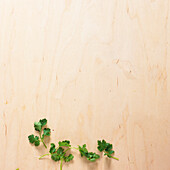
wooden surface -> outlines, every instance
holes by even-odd
[[[37,160],[38,156],[47,152],[43,147],[35,148],[28,143],[27,135],[34,133],[33,122],[45,117],[48,119],[48,126],[55,130],[52,133],[51,142],[56,142],[63,139],[70,139],[74,145],[87,143],[89,150],[96,151],[96,141],[103,138],[114,144],[115,156],[119,157],[121,161],[109,160],[104,158],[93,164],[81,159],[78,153],[74,151],[75,159],[72,163],[63,165],[63,170],[170,170],[170,12],[170,0],[164,0],[0,0],[0,170],[12,170],[18,168],[22,170],[38,169],[45,170],[54,170],[59,169],[59,164],[49,159]]]

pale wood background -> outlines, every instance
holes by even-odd
[[[35,148],[28,143],[27,136],[34,133],[33,122],[45,117],[48,119],[48,125],[53,129],[51,142],[56,142],[63,139],[70,139],[74,145],[87,143],[89,150],[96,151],[96,141],[103,138],[114,144],[115,156],[119,157],[120,161],[102,159],[96,163],[89,163],[80,157],[78,153],[74,151],[75,159],[72,163],[63,165],[63,170],[170,170],[170,15],[169,11],[170,5],[170,0],[0,0],[0,170],[12,170],[18,168],[22,170],[38,169],[45,170],[54,170],[59,169],[59,164],[47,159],[39,161],[36,157],[47,152],[43,147]]]

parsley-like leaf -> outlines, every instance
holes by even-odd
[[[59,161],[60,160],[60,156],[56,153],[55,153],[51,155],[51,159],[55,161]]]
[[[50,136],[51,131],[50,128],[44,128],[43,130],[44,134],[42,135],[46,136]]]
[[[63,156],[64,154],[64,149],[61,147],[60,146],[57,150],[57,154],[60,156]]]
[[[106,153],[107,152],[111,151],[113,147],[112,148],[112,144],[107,143],[107,145],[105,149]]]
[[[118,158],[112,156],[113,153],[114,155],[114,150],[111,149],[113,148],[112,144],[108,143],[104,140],[100,141],[99,139],[98,141],[98,147],[97,147],[100,152],[104,151],[104,155],[105,155],[110,158],[112,158],[118,160]]]
[[[34,143],[35,141],[34,135],[32,134],[33,135],[29,135],[28,138],[30,143]]]
[[[80,145],[79,147],[79,151],[81,155],[81,157],[86,156],[87,156],[88,152],[87,147],[86,149],[86,144],[85,144],[81,147]]]
[[[71,141],[66,140],[61,142],[60,140],[58,143],[60,147],[63,146],[71,147],[70,142]]]
[[[97,147],[100,152],[104,151],[106,149],[107,145],[105,140],[101,140],[103,141],[98,140],[98,147]]]
[[[70,161],[75,157],[71,154],[70,153],[67,157],[66,155],[67,151],[71,149],[70,141],[66,140],[65,141],[61,141],[57,143],[60,145],[56,148],[55,144],[53,143],[51,143],[51,146],[49,152],[51,154],[46,154],[41,156],[39,159],[40,159],[45,156],[47,155],[51,155],[51,159],[55,161],[61,161],[60,166],[60,170],[62,170],[62,167],[63,161],[68,162]],[[63,147],[68,147],[65,151]],[[77,147],[76,149],[78,149]]]
[[[64,160],[65,162],[69,162],[69,161],[73,160],[74,156],[71,154],[67,155],[69,156],[64,156]]]
[[[85,144],[81,147],[80,145],[79,148],[78,148],[82,158],[84,155],[87,159],[88,160],[92,162],[97,161],[95,160],[100,158],[100,156],[99,155],[93,152],[88,152],[87,147],[86,149],[86,144]]]
[[[41,127],[45,126],[47,123],[47,119],[43,118],[45,119],[41,119],[39,122],[41,123]]]
[[[51,146],[49,151],[51,154],[56,152],[55,144],[53,143],[51,143]]]
[[[34,135],[30,135],[28,136],[29,142],[33,144],[33,142],[35,146],[39,146],[40,142],[39,137],[37,136],[34,137]]]
[[[100,158],[100,156],[99,155],[93,152],[89,152],[87,156],[87,160],[91,161],[92,162],[97,161],[95,160]]]
[[[47,119],[43,119],[39,120],[39,122],[34,122],[34,126],[35,130],[40,132],[42,129],[42,127],[46,125],[47,123]]]
[[[35,146],[39,146],[40,145],[40,141],[38,136],[35,136],[35,144],[34,142]]]
[[[34,143],[36,145],[34,146],[39,146],[41,141],[45,147],[46,148],[47,148],[46,144],[44,142],[44,137],[46,136],[50,136],[51,130],[48,128],[46,128],[42,129],[42,127],[46,125],[47,123],[47,119],[44,118],[44,119],[39,120],[39,122],[34,122],[34,126],[35,130],[39,132],[39,136],[37,140],[37,137],[33,137],[35,136],[33,135],[28,136],[28,138],[30,142],[30,143]],[[42,131],[43,130],[43,135],[41,135]]]
[[[35,130],[41,132],[42,126],[43,125],[39,122],[34,122],[34,126]]]

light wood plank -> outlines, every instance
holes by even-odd
[[[120,161],[110,160],[103,158],[96,163],[92,164],[80,158],[79,154],[75,151],[75,160],[69,164],[64,164],[63,169],[82,170],[170,170],[170,164],[170,63],[170,15],[169,10],[170,4],[169,0],[52,0],[0,0],[0,130],[0,169],[9,170],[19,168],[23,170],[38,169],[45,170],[49,169],[54,170],[59,169],[59,164],[49,159],[37,160],[38,156],[46,152],[43,147],[35,148],[28,143],[27,135],[34,133],[33,122],[45,117],[48,119],[48,125],[53,129],[52,133],[51,142],[66,139],[70,139],[73,145],[87,143],[89,150],[96,151],[96,139],[105,139],[109,142],[113,143],[116,154]]]

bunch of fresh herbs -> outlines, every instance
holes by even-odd
[[[85,144],[81,146],[79,144],[78,147],[72,147],[69,140],[63,140],[65,141],[60,141],[59,140],[57,148],[56,145],[53,143],[52,142],[49,151],[50,152],[39,157],[39,159],[43,158],[45,156],[50,155],[52,160],[56,161],[56,162],[60,161],[60,170],[62,170],[63,162],[70,162],[75,157],[71,154],[66,153],[71,149],[75,149],[79,151],[81,156],[81,157],[85,157],[88,161],[93,162],[94,162],[101,157],[100,156],[94,152],[89,152]],[[34,136],[33,134],[28,136],[29,142],[35,145],[35,146],[39,146],[41,141],[46,149],[47,147],[45,143],[44,140],[45,137],[49,137],[51,135],[51,131],[50,128],[43,127],[47,125],[47,119],[42,119],[38,121],[40,122],[34,122],[34,127],[37,132],[38,130],[39,136]],[[101,152],[104,152],[104,156],[105,154],[108,158],[112,158],[118,160],[120,160],[117,158],[112,156],[115,152],[113,149],[113,148],[112,144],[108,143],[104,140],[98,140],[98,145],[97,149]]]

